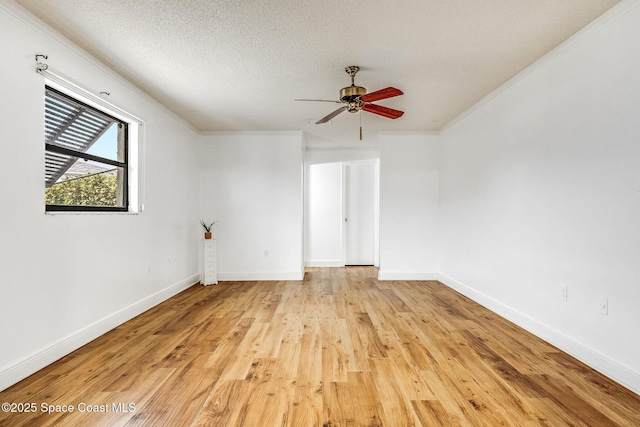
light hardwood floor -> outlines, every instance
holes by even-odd
[[[378,282],[375,267],[309,269],[302,282],[225,282],[209,287],[196,285],[112,331],[0,394],[0,402],[36,403],[37,412],[20,414],[0,412],[0,426],[247,426],[251,427],[424,426],[640,426],[640,397],[622,387],[551,346],[437,282]],[[74,413],[42,413],[44,405],[74,405]],[[109,412],[85,412],[92,408]]]

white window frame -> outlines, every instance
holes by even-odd
[[[127,180],[128,204],[123,209],[99,208],[89,210],[84,208],[59,210],[44,210],[48,214],[138,214],[141,210],[139,185],[140,181],[139,154],[144,125],[143,121],[112,104],[60,76],[49,71],[41,71],[40,73],[45,75],[44,86],[48,86],[74,99],[127,123],[128,127]]]

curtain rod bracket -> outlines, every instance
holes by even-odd
[[[48,69],[48,65],[46,63],[40,62],[39,58],[44,58],[45,60],[48,59],[48,55],[40,54],[35,54],[36,66],[36,72],[40,72],[44,71]]]

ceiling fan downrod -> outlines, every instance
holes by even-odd
[[[355,85],[355,76],[358,72],[360,68],[357,66],[349,66],[344,69],[351,78],[351,86],[344,87],[340,91],[340,100],[347,105],[347,111],[354,113],[360,111],[363,106],[363,101],[359,98],[367,93],[366,88]]]
[[[351,78],[351,81],[352,85],[356,85],[354,83],[355,76],[358,72],[360,69],[360,67],[358,66],[348,66],[344,69]]]

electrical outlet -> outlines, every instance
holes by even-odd
[[[566,302],[568,298],[568,289],[566,285],[564,285],[560,287],[560,296],[561,300]]]
[[[599,296],[598,303],[599,313],[604,315],[608,315],[608,298],[603,296]]]

